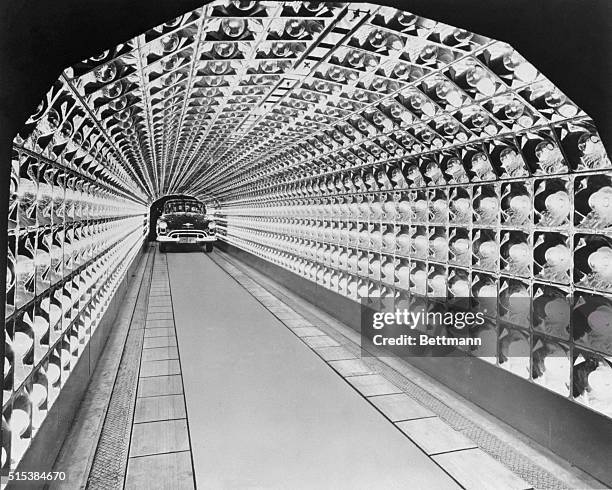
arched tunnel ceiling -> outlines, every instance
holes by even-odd
[[[56,153],[86,140],[90,158],[126,191],[147,202],[175,191],[232,200],[275,190],[292,193],[326,175],[338,189],[345,184],[333,181],[335,171],[388,161],[409,182],[416,186],[537,174],[563,173],[580,168],[598,169],[611,166],[591,119],[508,44],[391,8],[365,4],[305,2],[213,2],[66,69],[17,138],[17,143],[53,146]]]

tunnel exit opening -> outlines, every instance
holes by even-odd
[[[167,201],[171,199],[189,198],[193,198],[193,196],[185,194],[170,194],[162,197],[158,199],[151,204],[149,209],[148,224],[149,228],[147,238],[147,240],[151,242],[157,240],[157,222],[161,215],[162,215],[164,206]]]

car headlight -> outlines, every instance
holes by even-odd
[[[158,221],[157,223],[157,227],[158,231],[162,233],[166,233],[168,226],[166,222],[164,221]]]
[[[210,221],[212,222],[209,222],[208,226],[209,230],[215,230],[216,226],[216,223],[214,221]]]

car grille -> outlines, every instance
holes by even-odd
[[[211,235],[206,231],[200,230],[175,230],[168,233],[168,236],[172,238],[195,238],[202,239]]]

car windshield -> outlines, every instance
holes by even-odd
[[[171,213],[179,213],[183,212],[200,213],[205,214],[205,208],[203,204],[199,202],[193,201],[172,201],[165,204],[164,209],[164,214]]]

